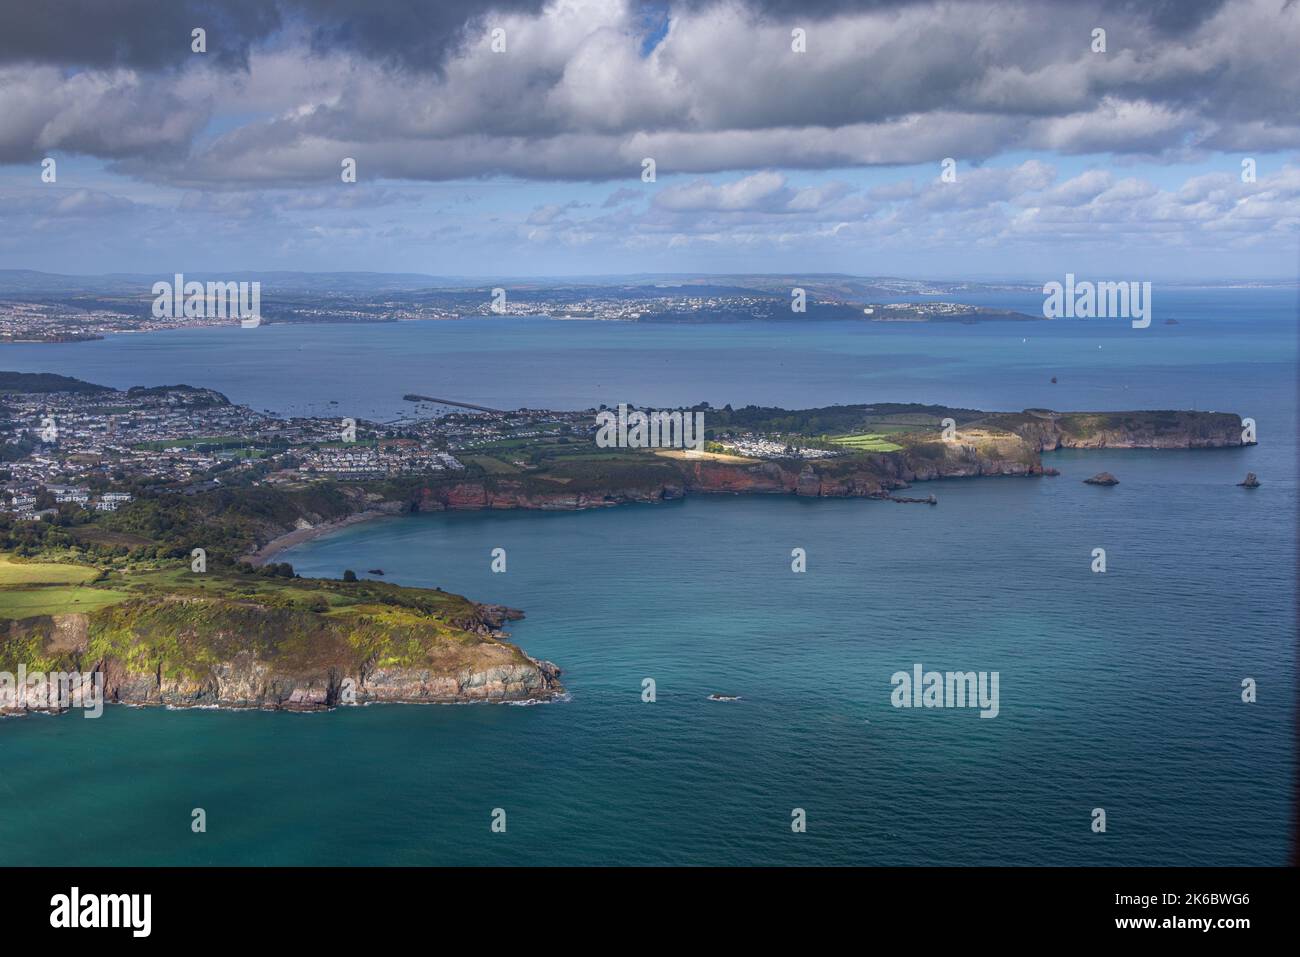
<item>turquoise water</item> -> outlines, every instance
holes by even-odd
[[[1238,309],[1189,301],[1180,326],[1152,328],[1149,342],[1101,325],[1028,336],[1053,361],[1026,360],[1008,327],[894,330],[824,327],[801,332],[726,326],[614,331],[604,324],[525,324],[478,346],[500,356],[471,402],[545,390],[585,397],[602,372],[590,354],[614,352],[628,391],[680,396],[686,386],[787,405],[897,398],[1010,408],[1049,403],[1059,408],[1192,406],[1237,411],[1260,421],[1260,447],[1209,451],[1053,453],[1060,478],[953,481],[920,486],[939,495],[937,508],[873,502],[717,497],[589,512],[426,515],[379,520],[300,546],[286,556],[303,575],[383,568],[389,581],[436,586],[527,611],[511,631],[524,649],[561,665],[571,700],[541,706],[379,706],[308,715],[108,709],[99,721],[40,717],[0,723],[0,864],[579,864],[583,863],[802,864],[1283,864],[1294,776],[1296,516],[1294,302],[1242,293]],[[38,368],[117,384],[204,379],[199,365],[224,372],[232,399],[290,403],[313,383],[243,379],[241,346],[186,333],[4,351],[4,368]],[[349,326],[311,328],[317,394],[413,389],[386,367],[427,339],[468,364],[471,343],[425,325],[386,326],[372,357]],[[999,671],[1000,715],[983,721],[975,710],[892,708],[890,675],[918,663],[935,670]],[[558,369],[524,368],[530,344],[558,326],[575,342]],[[683,381],[697,348],[721,363],[711,375]],[[1080,482],[1101,469],[1122,479],[1109,490]],[[1259,703],[1240,703],[1241,678],[1259,681]],[[490,573],[489,551],[507,548],[508,573]],[[1107,548],[1108,573],[1090,572],[1092,548]],[[1090,833],[1092,808],[1106,808],[1108,833]],[[1249,468],[1266,483],[1254,492],[1234,487]],[[208,833],[190,833],[193,807],[207,810]],[[793,547],[807,549],[808,572],[789,571]],[[791,809],[807,810],[808,833],[791,833]],[[507,833],[490,832],[492,809],[506,809]],[[658,701],[641,702],[643,678],[656,679]],[[741,695],[739,702],[710,702],[709,693]],[[288,362],[272,348],[262,362]]]

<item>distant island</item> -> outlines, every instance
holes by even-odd
[[[238,406],[213,390],[187,385],[116,390],[57,375],[0,372],[4,509],[0,514],[0,670],[88,671],[103,675],[108,700],[122,703],[311,710],[355,703],[550,700],[565,694],[556,665],[532,658],[509,641],[503,626],[523,613],[431,589],[407,588],[350,573],[341,580],[302,578],[276,556],[294,543],[372,516],[459,509],[580,509],[672,500],[694,494],[770,494],[934,504],[938,496],[897,496],[919,482],[957,478],[1053,475],[1042,454],[1060,448],[1217,449],[1247,444],[1239,415],[1182,411],[1064,412],[1042,409],[1000,413],[922,404],[878,403],[803,409],[693,406],[706,425],[701,448],[603,448],[595,442],[597,410],[462,411],[386,424],[339,419],[279,418]],[[418,403],[449,403],[416,393],[406,394]]]

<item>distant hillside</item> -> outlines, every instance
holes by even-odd
[[[345,272],[329,273],[241,270],[218,272],[200,270],[184,273],[186,281],[257,281],[262,283],[265,293],[363,293],[415,290],[444,285],[458,286],[474,282],[473,280],[402,273]],[[119,273],[100,275],[67,275],[27,270],[0,270],[0,298],[42,295],[65,296],[76,294],[152,298],[153,282],[173,280],[173,273]]]
[[[0,371],[0,393],[14,392],[33,393],[73,392],[78,393],[94,393],[113,391],[108,387],[94,384],[73,378],[51,373],[28,373],[8,371]]]
[[[889,301],[900,296],[959,296],[973,292],[1036,292],[1042,289],[1042,279],[1028,277],[984,280],[945,278],[918,279],[889,276],[863,276],[834,273],[728,273],[708,274],[648,273],[536,277],[507,275],[474,277],[412,273],[268,271],[239,269],[218,271],[198,270],[184,272],[186,281],[256,281],[262,284],[263,302],[274,296],[328,295],[347,296],[438,291],[482,291],[501,284],[513,292],[544,292],[555,297],[621,290],[626,294],[713,294],[755,292],[788,298],[792,287],[802,287],[811,295],[846,301]],[[149,301],[154,281],[173,281],[173,273],[114,273],[98,275],[68,275],[23,269],[0,269],[0,298],[52,297],[59,299],[81,295]],[[1288,277],[1271,280],[1199,280],[1195,283],[1170,281],[1160,283],[1171,288],[1256,287],[1295,288],[1297,280]]]
[[[223,404],[230,404],[229,398],[214,390],[185,384],[175,384],[177,385],[143,386],[133,386],[127,389],[127,395],[135,397],[141,396],[162,395],[179,392],[198,393],[206,393],[218,397]]]

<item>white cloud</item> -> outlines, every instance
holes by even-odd
[[[247,70],[201,62],[159,73],[89,70],[66,75],[52,67],[4,67],[0,79],[0,157],[27,158],[46,148],[124,159],[120,169],[143,177],[196,186],[300,185],[317,181],[345,155],[357,156],[366,176],[437,180],[496,175],[536,179],[624,179],[639,177],[641,158],[654,156],[662,171],[707,174],[730,170],[827,168],[932,162],[949,155],[968,165],[1019,150],[1159,154],[1199,148],[1261,151],[1300,147],[1300,5],[1274,0],[1232,0],[1199,26],[1177,33],[1160,32],[1141,8],[1086,2],[1039,8],[1002,0],[922,2],[807,19],[808,53],[791,52],[788,17],[762,15],[736,2],[672,9],[668,33],[649,55],[642,55],[641,19],[629,0],[556,0],[540,12],[493,15],[490,21],[506,30],[507,53],[490,51],[484,21],[472,22],[439,70],[422,72],[347,50],[324,54],[293,29],[249,52]],[[1110,51],[1097,55],[1089,49],[1091,27],[1105,18]],[[229,131],[211,141],[197,135],[211,117]]]

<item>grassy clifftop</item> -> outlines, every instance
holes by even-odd
[[[12,620],[0,625],[0,670],[102,672],[108,699],[139,704],[218,705],[233,707],[310,708],[346,703],[349,690],[357,702],[505,700],[560,694],[555,666],[535,661],[505,639],[499,627],[521,614],[436,590],[409,588],[382,582],[270,577],[231,569],[196,574],[187,568],[96,570],[72,565],[0,561],[0,612]],[[97,577],[73,582],[80,570]],[[42,613],[18,616],[33,608]]]
[[[1236,414],[1206,411],[1160,410],[1109,412],[1071,412],[1061,413],[1034,408],[1021,413],[995,414],[981,420],[981,424],[1014,432],[1030,441],[1044,451],[1060,448],[1131,448],[1154,449],[1234,447],[1244,445],[1242,419]]]

